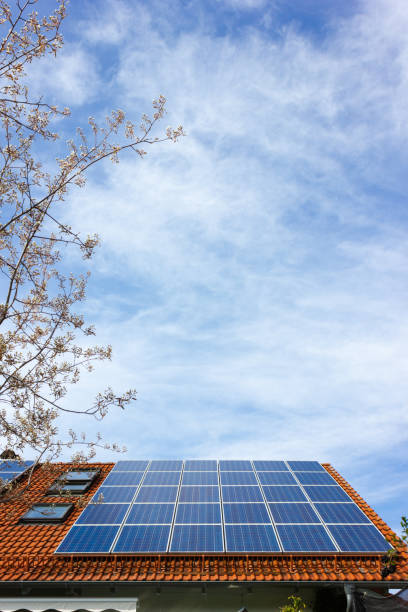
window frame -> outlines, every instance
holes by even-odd
[[[32,505],[19,520],[19,523],[26,524],[58,524],[63,523],[72,512],[74,508],[74,503],[47,503],[41,502]],[[45,508],[66,507],[66,512],[61,516],[57,517],[53,517],[45,515],[38,517],[27,517],[27,514],[36,509],[41,507]]]

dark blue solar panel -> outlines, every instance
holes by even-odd
[[[181,471],[183,462],[180,460],[155,460],[151,462],[149,467],[149,471]]]
[[[223,546],[222,529],[221,525],[175,525],[170,550],[172,552],[223,552]]]
[[[178,485],[180,480],[181,472],[156,472],[148,472],[143,482],[143,485]]]
[[[0,462],[0,472],[14,472],[17,474],[22,473],[34,464],[34,461],[30,460],[25,461],[11,460],[5,460]]]
[[[263,489],[265,496],[268,501],[282,502],[301,501],[307,501],[306,497],[302,491],[299,486],[273,486],[263,485]]]
[[[182,486],[180,490],[179,502],[219,502],[219,492],[218,487],[214,486]]]
[[[316,461],[288,461],[290,468],[294,471],[321,471],[325,472],[325,469],[321,465],[321,464]]]
[[[220,460],[219,464],[220,468],[220,471],[253,471],[253,469],[250,460]]]
[[[217,471],[217,460],[186,460],[184,470],[187,471]]]
[[[331,501],[335,502],[340,501],[351,501],[350,498],[343,489],[339,486],[305,486],[304,488],[312,501],[326,501],[330,502]]]
[[[142,478],[144,472],[111,472],[107,477],[103,483],[104,486],[108,485],[110,486],[119,485],[123,486],[128,485],[138,485]]]
[[[114,467],[112,471],[145,471],[146,468],[149,462],[146,460],[125,460],[121,461],[118,461]]]
[[[120,486],[101,486],[97,491],[93,497],[91,501],[96,501],[102,503],[128,503],[132,501],[136,491],[138,487]],[[103,496],[103,500],[99,497],[102,495]]]
[[[184,472],[182,484],[185,485],[218,485],[218,472],[192,472]]]
[[[56,551],[58,553],[108,553],[119,529],[119,526],[78,526],[74,525],[70,530],[65,538]]]
[[[353,503],[315,503],[316,508],[326,523],[370,523],[370,521],[366,515]]]
[[[140,526],[134,525],[125,525],[112,552],[119,553],[154,552],[165,552],[167,548],[167,544],[171,526],[169,525],[146,525]]]
[[[221,485],[258,485],[254,472],[240,472],[237,471],[233,472],[221,472]]]
[[[385,552],[392,547],[373,525],[330,525],[328,528],[336,540],[339,546],[341,551],[348,552]]]
[[[177,496],[178,487],[164,486],[156,486],[158,487],[150,486],[146,487],[142,486],[135,500],[137,502],[173,502],[176,500]]]
[[[76,522],[76,524],[121,524],[126,513],[129,507],[127,504],[91,504],[86,507]]]
[[[321,522],[311,505],[307,503],[270,503],[269,506],[276,523],[319,523]]]
[[[200,503],[190,504],[185,503],[178,506],[175,522],[180,524],[203,523],[221,523],[221,515],[219,503],[198,504]]]
[[[262,502],[263,498],[259,486],[223,486],[222,489],[223,502]]]
[[[256,470],[259,471],[284,471],[288,469],[284,461],[257,460],[253,462]]]
[[[254,552],[281,551],[276,537],[272,525],[233,525],[229,524],[225,526],[226,540],[226,550],[229,552]]]
[[[224,503],[223,506],[225,523],[239,523],[241,524],[246,523],[270,523],[271,521],[264,503]]]
[[[149,504],[145,503],[139,504],[135,503],[132,507],[129,515],[126,520],[126,524],[168,524],[172,522],[172,520],[175,504],[171,503],[159,504],[161,503]]]
[[[0,472],[0,479],[2,480],[3,484],[7,483],[12,480],[17,476],[21,474],[21,472]]]
[[[285,472],[281,472],[275,471],[277,472],[258,472],[258,476],[262,484],[271,485],[280,485],[291,484],[296,485],[297,483],[293,475],[289,471]]]
[[[277,529],[285,552],[315,552],[336,551],[336,548],[322,525],[277,525]]]
[[[337,484],[335,480],[328,473],[318,472],[297,472],[296,476],[302,485],[333,485]]]

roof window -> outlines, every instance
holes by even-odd
[[[38,504],[35,504],[21,517],[20,522],[27,523],[62,523],[71,512],[73,508],[73,504],[49,504],[42,503]]]
[[[89,489],[100,473],[99,468],[94,470],[72,470],[63,474],[58,478],[47,492],[48,495],[57,495],[72,494],[79,495],[84,493]]]

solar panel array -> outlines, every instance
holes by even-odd
[[[34,461],[3,460],[4,461],[0,461],[0,474],[1,484],[4,485],[10,482],[21,475],[33,465]]]
[[[313,461],[185,460],[119,461],[107,477],[57,549],[56,553],[182,553],[226,553],[361,552],[383,552],[390,549],[390,545],[371,521],[319,463]]]

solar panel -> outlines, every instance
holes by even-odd
[[[223,507],[225,523],[250,524],[249,523],[271,523],[265,504],[263,503],[224,503]]]
[[[0,478],[3,484],[5,484],[13,480],[13,479],[21,474],[21,472],[13,472],[9,471],[11,472],[0,472]]]
[[[322,518],[327,523],[370,523],[370,521],[360,509],[353,503],[316,503],[315,506]]]
[[[88,505],[81,514],[77,520],[75,524],[121,524],[126,513],[129,507],[127,504],[96,504],[92,505]]]
[[[150,462],[149,471],[181,471],[183,463],[181,460],[155,460]]]
[[[329,525],[329,530],[337,542],[341,551],[348,552],[385,552],[390,549],[390,545],[376,528],[372,525]]]
[[[145,477],[143,483],[144,486],[149,485],[178,485],[180,480],[181,472],[156,472],[148,472]]]
[[[296,485],[297,483],[293,475],[289,471],[285,472],[281,472],[275,471],[277,472],[258,472],[258,476],[261,484],[272,485],[278,485],[291,484]]]
[[[184,463],[178,460],[149,461],[119,461],[94,495],[90,504],[85,508],[57,550],[59,554],[154,553],[170,552],[191,553],[231,552],[241,553],[284,552],[288,553],[365,552],[381,553],[389,549],[390,545],[367,517],[318,462],[306,461],[238,461],[189,460]],[[10,469],[0,472],[9,478],[16,473]],[[75,482],[65,485],[69,487],[83,486]]]
[[[184,470],[187,471],[217,471],[217,460],[186,460]]]
[[[115,537],[119,530],[119,526],[92,526],[74,525],[70,530],[56,551],[58,553],[107,553],[110,549]]]
[[[112,552],[121,553],[156,552],[165,552],[167,548],[168,539],[170,531],[170,525],[143,525],[139,526],[135,525],[125,525],[122,530]]]
[[[174,486],[148,486],[146,487],[142,486],[135,499],[136,502],[172,502],[176,501],[178,488]]]
[[[228,524],[225,526],[226,542],[226,550],[229,552],[260,552],[281,551],[272,525],[232,525]]]
[[[269,461],[271,460],[263,461],[253,461],[256,471],[287,471],[288,467],[284,461]]]
[[[0,462],[0,486],[5,485],[21,475],[32,466],[34,465],[34,461],[25,461],[9,460],[5,460]]]
[[[302,501],[307,501],[307,499],[300,487],[296,486],[282,486],[264,485],[262,486],[266,499],[269,501],[281,502]]]
[[[305,486],[304,488],[310,498],[313,502],[318,501],[322,502],[326,501],[330,502],[351,501],[350,498],[343,489],[339,486]]]
[[[257,481],[254,472],[241,472],[237,471],[233,472],[221,472],[221,485],[257,485]]]
[[[173,516],[175,505],[174,503],[136,503],[132,505],[129,515],[126,520],[126,524],[171,524]]]
[[[199,472],[189,471],[191,472],[184,472],[182,484],[185,485],[218,485],[218,472],[207,472],[203,471]]]
[[[118,461],[114,467],[112,471],[142,471],[144,472],[147,467],[149,462],[146,460],[126,460],[124,461]]]
[[[320,471],[325,472],[325,470],[321,464],[316,461],[288,461],[288,464],[292,470],[296,472],[299,471]]]
[[[170,552],[223,552],[224,548],[223,544],[222,529],[221,525],[175,525],[174,528],[172,540],[170,547]]]
[[[92,499],[93,502],[103,503],[129,503],[132,501],[138,487],[120,486],[101,486],[94,495]],[[101,495],[103,498],[102,500]]]
[[[182,486],[180,490],[179,502],[218,502],[220,499],[218,486]]]
[[[221,523],[221,516],[220,505],[217,503],[180,503],[178,506],[175,523],[180,524],[208,524]]]
[[[263,499],[260,488],[257,486],[222,486],[222,494],[224,502],[259,502],[263,501]]]
[[[283,525],[279,524],[277,527],[278,533],[281,540],[284,552],[323,552],[336,551],[336,547],[327,533],[323,525],[295,525],[291,524]]]
[[[270,503],[269,505],[273,518],[276,523],[319,523],[321,522],[315,511],[313,509],[311,505],[307,503]]]
[[[220,471],[253,471],[253,469],[250,460],[220,460],[219,463]]]
[[[144,472],[111,472],[107,477],[103,483],[106,487],[107,485],[111,486],[122,485],[120,486],[131,485],[138,485],[141,481]]]
[[[301,484],[308,485],[333,485],[337,484],[335,480],[327,473],[319,472],[296,472],[296,476]]]

